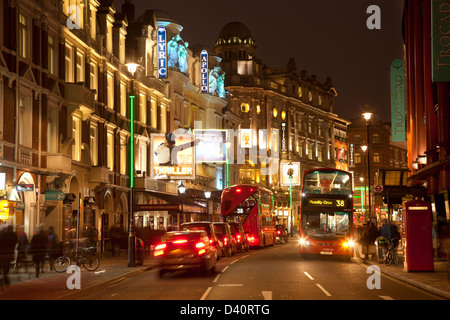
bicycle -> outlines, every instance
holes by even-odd
[[[87,271],[96,271],[100,264],[100,262],[95,252],[95,247],[84,248],[77,250],[70,250],[66,247],[64,251],[63,255],[57,258],[54,263],[54,270],[59,273],[63,273],[68,269],[72,262],[71,258],[76,261],[76,265],[78,266],[82,265]]]
[[[396,238],[394,238],[389,241],[388,250],[385,257],[384,262],[387,265],[389,265],[393,263],[396,265],[398,264],[398,258],[397,249],[395,243]]]

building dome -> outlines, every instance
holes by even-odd
[[[251,33],[247,26],[240,22],[231,22],[227,24],[221,29],[216,45],[230,44],[243,43],[250,44],[254,45],[255,43],[252,38]]]

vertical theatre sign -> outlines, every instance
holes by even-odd
[[[391,78],[391,102],[392,142],[402,142],[406,141],[405,102],[405,73],[403,61],[399,59],[392,61],[390,74]]]
[[[200,70],[201,74],[201,92],[203,93],[207,93],[208,91],[208,54],[206,50],[203,50],[202,49],[200,59],[201,57],[201,66]]]
[[[450,0],[432,0],[432,82],[450,82]]]
[[[158,78],[167,78],[167,64],[166,43],[166,32],[165,28],[162,26],[158,28],[157,39],[158,61]]]

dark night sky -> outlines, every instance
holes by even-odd
[[[294,57],[298,71],[305,69],[309,75],[317,74],[317,79],[323,83],[329,75],[338,93],[335,102],[334,112],[343,118],[349,120],[360,117],[367,103],[377,120],[390,121],[390,65],[393,59],[403,58],[402,26],[403,0],[230,0],[221,2],[190,0],[132,0],[136,6],[136,18],[147,9],[158,9],[166,11],[184,27],[181,37],[191,45],[202,44],[213,47],[222,27],[229,22],[236,21],[244,23],[249,29],[258,48],[257,56],[269,67],[285,66],[290,57]],[[370,5],[378,5],[381,10],[381,30],[369,30],[366,26],[366,22],[370,15],[365,12]],[[121,11],[123,0],[115,0],[117,11]]]

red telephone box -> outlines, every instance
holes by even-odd
[[[408,271],[434,271],[432,236],[431,207],[429,203],[421,200],[412,200],[404,203],[403,218],[403,222],[404,226],[403,230],[404,244],[404,268]]]

